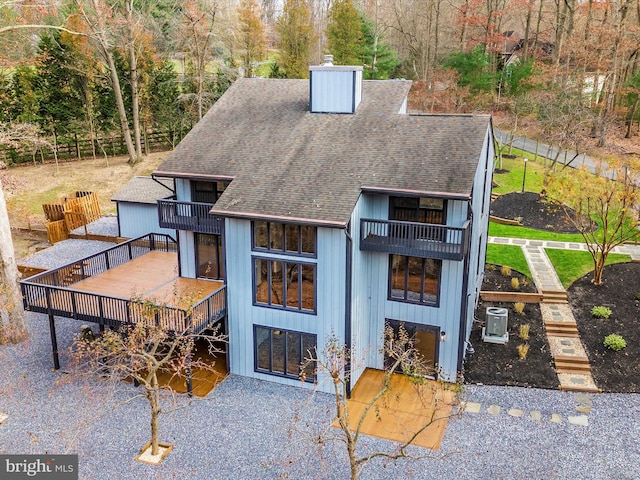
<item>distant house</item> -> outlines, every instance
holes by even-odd
[[[494,149],[491,118],[486,115],[430,115],[406,113],[410,80],[362,81],[362,67],[336,66],[328,63],[310,68],[310,80],[240,79],[231,87],[152,175],[157,179],[172,179],[175,198],[158,200],[160,225],[177,239],[180,277],[224,282],[226,293],[225,330],[229,337],[227,357],[231,373],[300,386],[299,367],[307,349],[323,349],[327,335],[336,334],[352,351],[352,385],[366,367],[383,368],[385,359],[381,351],[384,322],[396,327],[402,322],[415,338],[418,348],[442,378],[452,382],[462,367],[484,270]],[[314,381],[312,370],[305,379]]]
[[[162,233],[171,235],[175,234],[175,230],[160,228],[158,220],[158,214],[157,201],[173,195],[173,182],[166,179],[155,179],[143,176],[136,176],[115,193],[111,200],[116,203],[118,223],[118,237],[135,238],[151,233]]]

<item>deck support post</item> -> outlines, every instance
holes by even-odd
[[[104,333],[105,329],[105,325],[102,323],[100,323],[99,326],[99,331],[102,333]]]
[[[192,388],[192,374],[191,363],[192,355],[193,354],[189,353],[186,358],[186,373],[187,393],[189,397],[193,397]]]
[[[60,364],[59,360],[57,340],[55,326],[55,320],[53,314],[49,313],[49,322],[51,338],[52,347],[53,355],[54,369],[56,370],[60,369]]]

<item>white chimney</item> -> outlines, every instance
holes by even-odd
[[[350,114],[354,113],[361,100],[362,90],[363,70],[362,66],[339,66],[333,65],[333,55],[325,55],[323,64],[319,66],[309,66],[310,80],[310,112],[315,113],[343,113]]]

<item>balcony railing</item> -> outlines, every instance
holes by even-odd
[[[178,331],[190,330],[198,333],[212,325],[226,314],[226,286],[223,286],[201,300],[189,310],[159,304],[150,309],[147,302],[94,293],[73,288],[73,285],[87,278],[98,275],[154,250],[169,252],[176,252],[176,242],[168,235],[151,234],[118,245],[112,248],[65,266],[38,274],[21,282],[24,306],[26,310],[85,321],[95,322],[107,326],[116,328],[121,325],[137,323],[154,324],[167,330]]]
[[[214,205],[209,203],[177,201],[174,196],[164,199],[158,200],[159,226],[165,228],[215,234],[221,234],[223,229],[224,221],[222,218],[213,216],[208,213]]]
[[[463,227],[388,220],[361,219],[361,226],[360,249],[364,251],[373,251],[436,259],[451,260],[463,260],[467,252],[470,221],[466,221]]]

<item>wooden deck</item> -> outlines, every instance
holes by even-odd
[[[455,398],[454,392],[443,388],[437,381],[425,380],[423,384],[417,385],[412,382],[410,377],[400,374],[393,374],[390,381],[390,391],[378,400],[373,408],[371,408],[363,424],[361,432],[366,434],[399,442],[406,442],[416,430],[428,423],[433,419],[433,423],[417,436],[412,444],[437,451],[440,447]],[[366,369],[358,381],[348,402],[351,425],[354,429],[361,417],[367,404],[382,388],[385,371]]]
[[[159,304],[181,308],[197,302],[205,298],[223,286],[224,282],[184,278],[178,276],[178,256],[173,252],[152,251],[144,255],[100,274],[75,283],[72,289],[86,292],[128,299],[137,298],[152,301]]]

